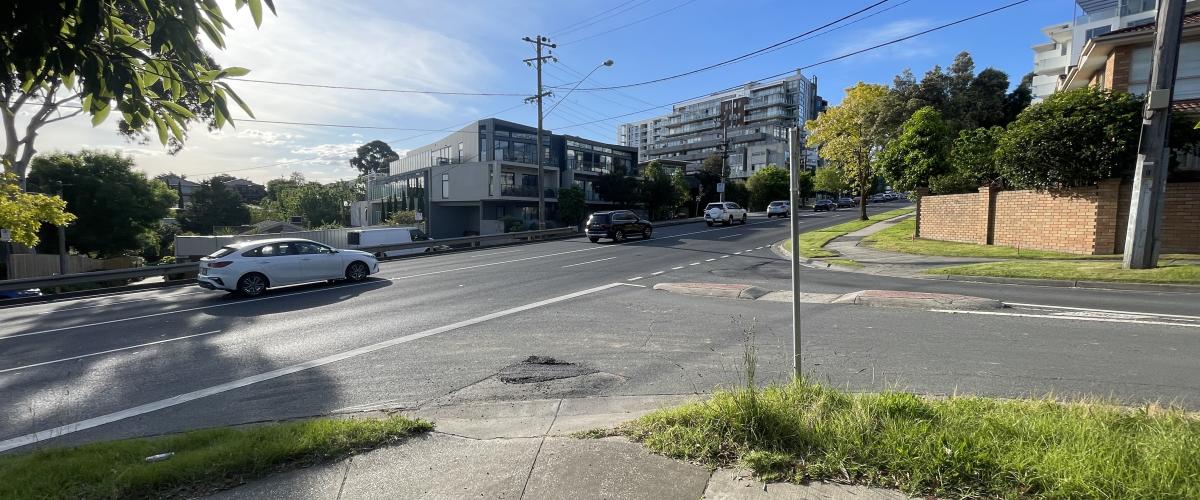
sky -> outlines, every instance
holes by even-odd
[[[615,64],[597,69],[579,88],[636,83],[693,70],[783,41],[875,4],[878,0],[616,0],[366,1],[276,0],[277,16],[268,15],[256,30],[247,11],[235,12],[231,1],[221,1],[235,27],[227,36],[227,49],[212,51],[219,64],[250,68],[250,79],[352,87],[533,95],[536,87],[535,72],[521,60],[533,56],[533,46],[521,37],[543,34],[559,45],[545,69],[545,84],[566,87],[610,58]],[[52,124],[40,130],[37,151],[109,150],[128,155],[150,176],[173,171],[197,180],[224,173],[261,182],[297,173],[322,182],[351,178],[357,172],[347,163],[358,146],[375,139],[386,141],[398,152],[435,141],[447,133],[426,130],[459,128],[476,119],[494,117],[536,125],[536,108],[518,96],[465,96],[363,91],[230,82],[261,120],[348,125],[344,127],[238,122],[214,133],[194,124],[185,148],[174,156],[156,142],[136,145],[117,135],[115,117],[94,127],[83,116]],[[614,142],[618,124],[664,114],[671,103],[798,68],[1005,5],[1013,0],[889,0],[810,38],[757,57],[672,80],[613,91],[556,91],[546,108],[564,99],[544,120],[547,130]],[[1008,73],[1013,86],[1033,68],[1032,46],[1046,40],[1042,27],[1070,20],[1077,8],[1073,0],[1031,0],[1006,10],[890,46],[803,70],[818,81],[818,93],[834,105],[842,99],[844,89],[860,81],[885,84],[907,67],[919,77],[936,64],[946,67],[961,50],[971,52],[978,71],[990,66]]]

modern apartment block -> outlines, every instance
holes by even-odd
[[[1158,0],[1075,0],[1082,13],[1071,21],[1049,26],[1042,30],[1050,40],[1034,47],[1034,74],[1032,91],[1034,102],[1039,102],[1060,88],[1068,73],[1078,64],[1085,44],[1092,39],[1110,32],[1154,22]]]
[[[518,220],[526,226],[537,223],[538,183],[536,128],[493,118],[481,120],[430,144],[410,150],[404,157],[392,162],[387,176],[372,178],[368,190],[369,205],[366,220],[370,225],[380,222],[384,199],[400,208],[420,211],[426,218],[430,234],[437,239],[470,235],[503,233],[506,223]],[[631,175],[637,175],[637,149],[543,131],[543,160],[547,227],[556,227],[558,191],[569,186],[583,187],[586,201],[592,209],[611,204],[596,195],[594,183],[599,176],[621,168]]]
[[[709,156],[721,153],[727,146],[730,178],[747,178],[760,168],[773,164],[783,167],[788,165],[787,129],[802,126],[804,121],[814,118],[825,107],[825,101],[817,95],[817,83],[798,72],[774,82],[750,82],[741,87],[677,105],[667,115],[619,125],[617,130],[618,144],[636,148],[641,160],[666,159],[685,161],[693,171]],[[815,152],[807,151],[805,159],[811,167],[816,164]]]

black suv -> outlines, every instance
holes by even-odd
[[[639,236],[644,239],[648,239],[652,237],[653,226],[650,222],[640,218],[633,212],[626,210],[613,210],[615,211],[598,212],[591,214],[585,226],[585,232],[590,241],[594,243],[603,238],[610,238],[620,243],[631,236]]]
[[[813,208],[813,212],[820,211],[830,211],[837,210],[839,204],[834,201],[829,199],[823,199],[815,202]]]

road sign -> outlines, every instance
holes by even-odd
[[[719,193],[724,193],[725,191],[725,183],[723,182],[719,182],[716,186],[716,192]]]

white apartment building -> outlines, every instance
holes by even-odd
[[[1074,0],[1082,13],[1070,21],[1045,27],[1041,30],[1050,38],[1048,42],[1033,46],[1034,56],[1034,76],[1032,84],[1033,101],[1037,103],[1057,90],[1072,68],[1078,64],[1081,52],[1087,41],[1111,31],[1154,22],[1158,0]]]

